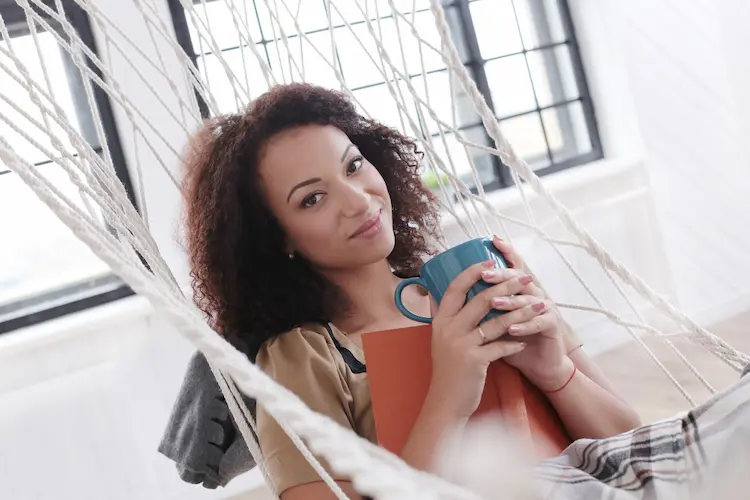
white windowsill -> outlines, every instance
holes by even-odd
[[[110,328],[114,324],[124,324],[146,318],[153,312],[153,308],[145,297],[138,296],[130,296],[99,306],[71,314],[35,325],[0,335],[0,355],[5,356],[12,355],[19,351],[48,346],[50,344],[77,340],[88,335],[97,333]]]
[[[588,192],[595,191],[595,187],[602,186],[605,181],[610,181],[614,178],[632,173],[644,163],[640,157],[617,157],[615,158],[606,158],[544,176],[542,180],[547,189],[557,198],[564,202],[564,198],[572,193],[584,191]],[[500,212],[510,212],[523,206],[517,187],[512,187],[501,189],[486,194],[487,202]],[[444,210],[441,214],[444,228],[453,228],[457,225],[457,221],[449,212]],[[537,197],[528,187],[527,198],[531,200]],[[462,220],[466,217],[462,210],[458,208],[457,212]],[[646,188],[645,181],[638,188]],[[611,193],[615,196],[623,193]],[[489,214],[483,211],[484,216]]]

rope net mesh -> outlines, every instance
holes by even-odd
[[[467,238],[496,232],[522,249],[534,246],[545,268],[568,274],[564,287],[543,279],[566,318],[603,317],[630,334],[691,405],[694,399],[643,340],[645,335],[660,339],[711,393],[714,389],[673,342],[675,336],[685,337],[710,351],[731,368],[739,370],[749,359],[687,317],[607,251],[550,191],[511,144],[525,148],[523,134],[514,134],[510,144],[499,121],[478,88],[451,31],[451,17],[459,14],[454,6],[437,0],[254,0],[174,0],[171,13],[185,20],[195,55],[184,52],[163,5],[153,0],[128,0],[117,7],[142,21],[139,33],[126,32],[107,2],[87,0],[16,0],[13,19],[0,19],[0,168],[14,173],[82,241],[136,292],[148,298],[207,358],[253,455],[262,463],[251,428],[255,425],[237,390],[257,399],[281,424],[340,499],[346,497],[312,456],[323,456],[336,472],[350,476],[359,492],[380,498],[425,496],[463,498],[472,494],[408,467],[403,462],[308,409],[296,396],[273,382],[211,329],[180,287],[150,231],[146,179],[159,174],[178,190],[180,149],[205,116],[237,111],[275,84],[302,80],[347,92],[363,114],[379,120],[416,139],[425,154],[425,175],[442,201],[446,216]],[[117,152],[110,149],[101,115],[102,99],[108,97],[129,150],[128,164],[135,189],[137,210],[118,176]],[[495,156],[504,164],[523,209],[504,213],[486,197],[487,158]],[[641,311],[644,303],[661,312],[658,321],[645,319]],[[516,2],[508,13],[523,23],[525,2]],[[54,75],[65,74],[74,93],[61,92]],[[79,27],[84,18],[95,37],[97,52]],[[492,99],[513,101],[501,86]],[[600,297],[605,287],[617,299],[605,304]],[[134,80],[143,91],[137,100],[131,91]],[[548,129],[547,143],[556,141],[554,128]],[[157,109],[161,122],[150,119]]]

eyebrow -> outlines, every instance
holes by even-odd
[[[312,178],[299,183],[292,188],[287,198],[287,204],[291,198],[293,194],[296,190],[309,185],[313,184],[317,182],[321,182],[321,178]],[[356,146],[352,143],[349,143],[345,149],[343,153],[340,161],[343,162],[350,149]]]
[[[296,185],[291,189],[287,199],[287,204],[291,198],[293,194],[296,190],[306,186],[309,185],[319,182],[323,179],[317,178],[312,178],[301,182]]]
[[[349,150],[353,147],[354,147],[354,144],[350,143],[345,149],[343,153],[340,161],[343,162]]]

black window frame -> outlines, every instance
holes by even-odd
[[[0,334],[34,325],[134,295],[134,291],[112,272],[105,276],[58,288],[0,306]],[[137,208],[137,202],[109,96],[95,83],[93,89],[94,98],[97,106],[116,175],[125,188],[129,200]],[[88,14],[72,0],[61,0],[67,18],[87,47],[98,54],[96,41]],[[25,35],[29,33],[24,10],[13,0],[0,0],[0,11],[12,37]],[[75,106],[83,106],[90,112],[82,113],[93,120],[82,88],[71,86]],[[96,136],[91,127],[93,122],[82,124],[82,133],[92,144],[93,149],[98,153],[102,153],[102,146],[94,143]],[[66,67],[71,70],[67,75],[82,79],[79,69],[67,65],[71,61],[65,61]],[[88,67],[98,76],[103,78],[102,72],[89,60]],[[54,0],[44,0],[45,5],[56,11]],[[5,175],[16,175],[6,169],[0,172],[0,183]],[[48,17],[39,8],[32,6],[42,17]],[[36,164],[42,168],[50,162],[46,161]],[[55,21],[48,19],[53,26]]]
[[[547,153],[549,164],[535,170],[536,175],[542,176],[602,159],[604,155],[593,104],[587,82],[572,18],[567,0],[556,0],[564,33],[564,40],[538,46],[529,49],[525,47],[520,51],[512,54],[506,54],[486,60],[482,57],[469,5],[478,0],[443,0],[444,7],[455,11],[457,15],[448,15],[448,21],[458,23],[453,32],[454,36],[460,36],[461,40],[454,40],[462,53],[463,62],[473,75],[478,88],[494,113],[495,108],[485,70],[485,64],[489,61],[552,48],[559,46],[567,46],[569,51],[578,94],[577,98],[554,102],[548,106],[539,106],[536,89],[533,89],[536,103],[535,108],[514,115],[498,118],[500,122],[535,113],[539,115]],[[569,105],[576,102],[580,102],[592,150],[560,161],[555,161],[541,113],[545,110]],[[179,0],[167,0],[178,42],[196,66],[199,55],[196,52],[191,39],[186,14]],[[495,155],[491,155],[494,180],[483,185],[485,192],[507,188],[514,185],[509,168]],[[492,146],[493,142],[480,122],[460,126],[461,131],[480,126],[483,131],[485,144]],[[208,107],[196,90],[200,111],[203,118],[210,117]],[[275,40],[265,38],[261,28],[262,40],[255,43],[263,47]],[[517,0],[510,0],[515,12]],[[197,6],[202,0],[193,0]],[[364,86],[351,89],[356,90],[368,87]],[[207,3],[219,0],[203,0]],[[516,23],[520,31],[517,16]],[[360,21],[351,24],[358,24],[365,21]],[[309,34],[322,30],[313,30]],[[478,189],[472,188],[475,193]]]

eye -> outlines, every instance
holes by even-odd
[[[347,167],[347,175],[350,175],[362,168],[364,160],[362,156],[357,156],[351,160]]]
[[[315,205],[321,201],[324,193],[312,193],[306,197],[302,200],[301,205],[303,208],[307,208],[311,207]]]

